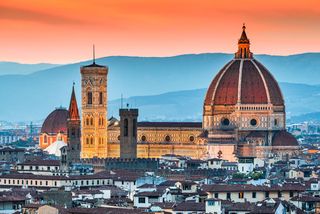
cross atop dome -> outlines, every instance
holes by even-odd
[[[235,53],[235,58],[240,59],[252,58],[252,54],[253,55],[250,51],[250,41],[247,36],[246,33],[246,27],[244,23],[242,28],[243,30],[240,39],[238,41],[238,52]]]

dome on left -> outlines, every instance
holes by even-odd
[[[69,113],[69,111],[64,108],[59,108],[57,109],[56,109],[48,115],[43,124],[41,130],[42,133],[49,133],[47,134],[54,133],[66,133],[67,131],[67,121]]]

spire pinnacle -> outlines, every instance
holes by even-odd
[[[69,110],[69,119],[72,120],[80,120],[79,112],[76,99],[74,87],[75,85],[75,84],[73,81],[72,92],[70,101]]]

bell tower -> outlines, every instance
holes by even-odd
[[[119,110],[120,120],[120,158],[137,158],[137,127],[138,109],[121,109]]]
[[[73,84],[71,98],[69,108],[69,115],[67,123],[68,131],[67,138],[69,155],[68,153],[68,159],[72,162],[79,162],[80,160],[80,152],[81,144],[80,146],[81,141],[80,136],[81,136],[80,123],[80,117],[78,108],[74,89],[74,85]]]
[[[108,156],[107,145],[107,80],[108,68],[105,66],[99,65],[95,63],[95,58],[93,58],[93,63],[89,65],[81,67],[80,72],[81,70],[82,104],[82,136],[81,143],[82,141],[81,149],[82,147],[81,157],[84,158],[94,158],[92,157],[104,158]]]

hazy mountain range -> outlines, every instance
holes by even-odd
[[[52,68],[58,66],[57,64],[42,63],[36,64],[25,64],[13,62],[0,62],[0,75],[21,75],[30,74],[38,71]]]
[[[140,108],[140,120],[201,120],[203,99],[206,89],[214,76],[226,62],[232,59],[233,55],[219,53],[195,54],[167,57],[138,57],[116,56],[97,59],[98,64],[108,65],[109,69],[108,80],[108,94],[110,102],[108,111],[110,116],[118,116],[118,107],[120,107],[120,96],[131,97],[122,103],[130,103],[131,106]],[[39,71],[28,74],[23,73],[23,67],[18,71],[11,71],[18,74],[0,76],[0,120],[17,121],[26,121],[43,119],[57,106],[68,106],[73,81],[75,81],[78,101],[80,104],[80,65],[91,64],[91,61],[57,66],[50,68],[39,68]],[[286,99],[288,116],[305,114],[320,111],[320,53],[308,53],[299,55],[283,56],[256,55],[257,59],[261,61],[274,75],[279,82],[287,82],[280,84]],[[2,68],[0,64],[0,74],[5,73]]]

